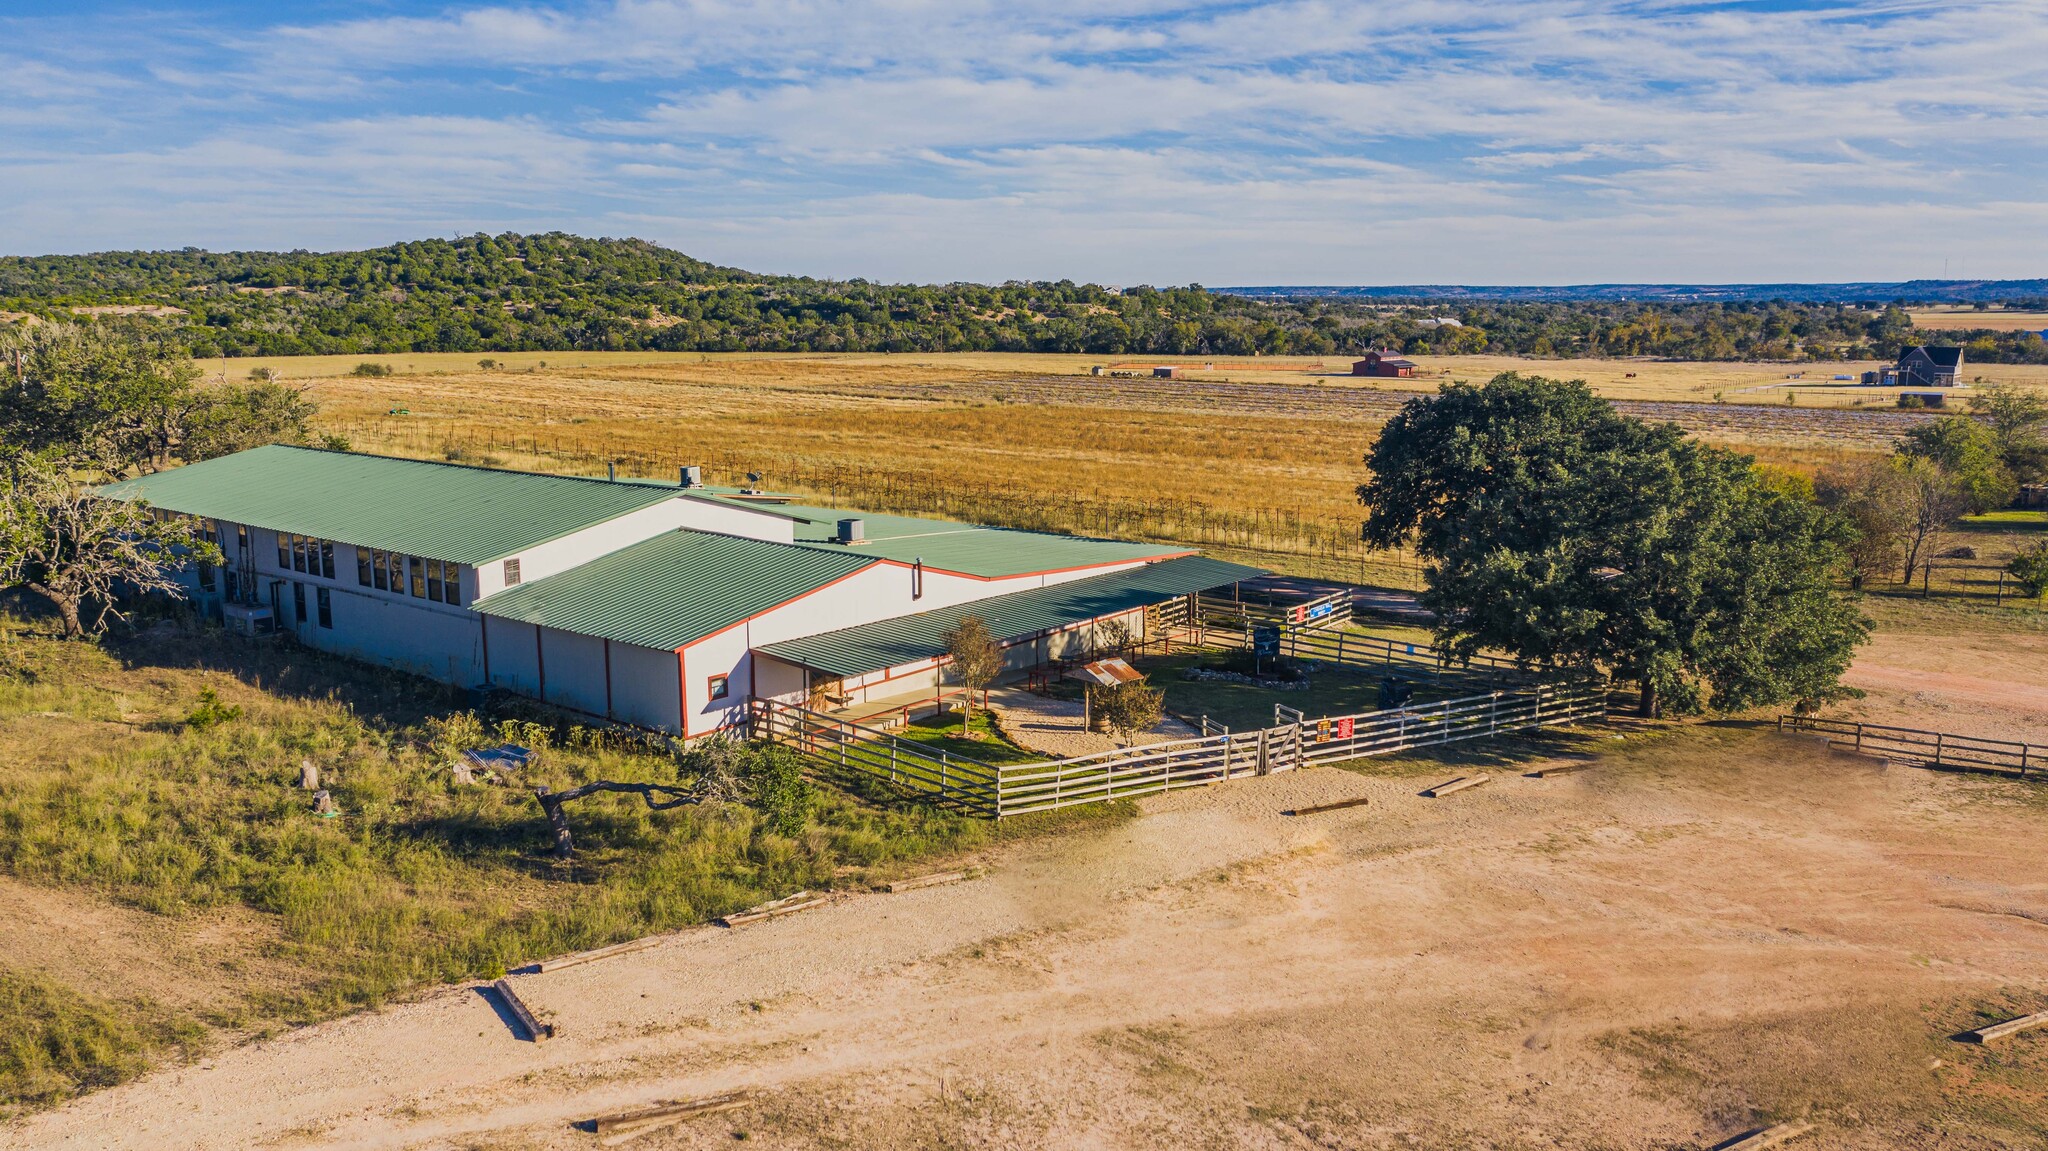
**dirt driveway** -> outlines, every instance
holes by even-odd
[[[0,1133],[4,1147],[596,1147],[572,1122],[651,1101],[750,1086],[764,1093],[759,1106],[639,1140],[632,1147],[858,1147],[1701,1148],[1766,1117],[1813,1114],[1824,1126],[1808,1147],[2040,1147],[2048,1108],[2048,1040],[1988,1052],[1943,1038],[1992,1012],[2048,1007],[2048,804],[2019,784],[1898,769],[1818,752],[1805,740],[1698,727],[1614,752],[1590,773],[1543,781],[1497,771],[1494,784],[1434,802],[1415,793],[1450,772],[1422,764],[1397,774],[1322,769],[1156,799],[1131,823],[1034,842],[994,856],[989,878],[902,895],[861,895],[763,926],[686,931],[653,950],[547,975],[514,977],[562,1035],[539,1047],[515,1039],[487,1000],[469,987],[305,1030],[89,1097]],[[1283,807],[1363,794],[1372,804],[1322,816],[1285,818]]]

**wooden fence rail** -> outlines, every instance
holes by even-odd
[[[1798,715],[1782,715],[1778,721],[1779,731],[1806,732],[1824,736],[1832,746],[1863,753],[1885,755],[1932,767],[1996,772],[2030,778],[2048,770],[2048,747],[1924,730]]]
[[[1441,684],[1446,676],[1474,678],[1487,683],[1524,684],[1537,681],[1537,674],[1519,667],[1512,659],[1479,653],[1467,660],[1453,657],[1429,645],[1334,628],[1305,625],[1281,625],[1280,655],[1367,670],[1377,669],[1389,675]],[[1250,634],[1239,628],[1219,624],[1214,617],[1207,617],[1192,639],[1197,645],[1233,649],[1250,646]]]
[[[1298,720],[1252,731],[1230,731],[1055,760],[1000,766],[935,752],[915,742],[773,701],[763,701],[755,708],[757,736],[790,745],[818,766],[866,775],[928,800],[997,818],[1206,785],[1232,779],[1596,719],[1606,714],[1606,689],[1591,682],[1541,685],[1378,711]]]

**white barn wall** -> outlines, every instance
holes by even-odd
[[[672,499],[642,508],[504,557],[520,561],[522,583],[546,578],[631,545],[682,528],[784,543],[793,541],[794,524],[784,516],[720,505],[680,495]],[[479,571],[477,598],[504,590],[503,560],[482,565]]]
[[[757,686],[752,650],[770,644],[1141,566],[1143,560],[1076,571],[984,580],[926,569],[923,576],[923,596],[912,599],[912,570],[892,562],[880,563],[685,648],[688,731],[693,736],[735,721],[732,715],[753,696],[802,702],[803,682],[791,683],[786,671],[769,671]],[[843,681],[848,694],[861,701],[932,688],[938,679],[932,660]],[[713,702],[709,696],[709,676],[722,673],[729,677],[727,698]],[[1028,649],[1014,653],[1020,669],[1038,661]]]
[[[537,629],[539,635],[542,690],[539,698],[544,702],[600,717],[607,716],[605,646],[602,639],[545,627]]]
[[[678,677],[679,661],[676,652],[614,642],[610,646],[613,709],[616,720],[645,727],[680,733]]]
[[[533,698],[538,698],[541,686],[539,653],[536,644],[537,629],[533,624],[496,617],[483,617],[485,622],[490,684],[501,689]]]

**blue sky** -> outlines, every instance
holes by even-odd
[[[548,229],[649,238],[713,261],[765,271],[917,281],[1067,278],[1114,283],[1508,283],[1820,280],[2048,276],[2048,3],[2038,0],[1705,3],[1538,0],[1221,3],[1096,0],[739,3],[704,0],[439,4],[0,1],[0,253],[24,254],[136,247],[347,248],[455,232]]]

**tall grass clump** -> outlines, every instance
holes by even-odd
[[[0,1120],[21,1107],[54,1104],[87,1090],[119,1083],[147,1069],[150,1051],[195,1041],[197,1029],[193,1024],[176,1022],[140,1004],[123,1007],[73,991],[48,977],[0,966],[0,1037]]]

